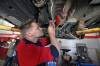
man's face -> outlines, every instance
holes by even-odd
[[[29,35],[29,37],[36,38],[38,38],[42,36],[43,34],[42,27],[41,29],[37,23],[32,23],[28,33]]]

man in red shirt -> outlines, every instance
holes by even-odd
[[[29,22],[21,27],[21,31],[22,31],[23,38],[17,46],[16,48],[18,60],[19,66],[46,66],[42,64],[49,62],[50,61],[52,61],[59,56],[59,52],[60,50],[58,44],[59,44],[55,36],[55,29],[52,25],[51,23],[48,28],[48,33],[50,38],[51,44],[49,47],[45,47],[41,45],[42,43],[37,40],[42,36],[43,36],[43,32],[41,27],[40,26],[38,22],[35,21],[37,20],[30,20]]]

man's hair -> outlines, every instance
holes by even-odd
[[[20,27],[20,30],[29,29],[30,28],[32,23],[37,23],[38,25],[38,22],[34,19],[29,19],[27,22]]]

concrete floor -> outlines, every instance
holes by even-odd
[[[4,60],[0,60],[0,66],[3,66]]]

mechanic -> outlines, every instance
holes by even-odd
[[[48,31],[49,36],[51,43],[52,44],[48,47],[42,46],[40,42],[38,40],[42,35],[43,37],[43,32],[41,26],[40,28],[40,24],[35,20],[34,19],[30,20],[27,24],[25,24],[21,27],[21,31],[23,36],[23,38],[19,43],[16,48],[17,53],[18,61],[19,66],[45,66],[46,63],[50,61],[52,61],[56,58],[58,58],[60,49],[59,50],[59,45],[58,45],[59,43],[56,38],[55,35],[55,28],[51,25],[53,24],[49,24]]]

